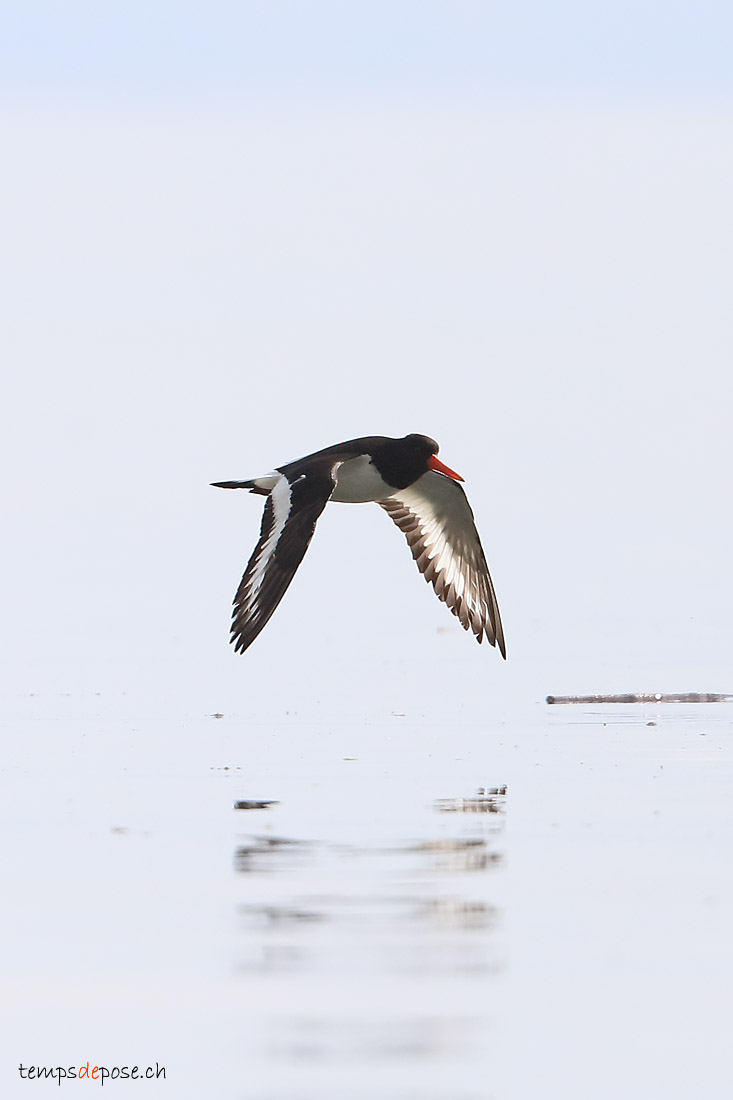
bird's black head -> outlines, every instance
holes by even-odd
[[[426,463],[431,456],[437,454],[439,450],[439,446],[436,441],[424,435],[412,433],[406,436],[401,440],[395,442],[402,443],[409,452],[417,456],[424,456]]]
[[[406,488],[427,472],[432,469],[458,480],[462,480],[459,476],[439,462],[436,457],[439,447],[436,441],[424,435],[411,434],[399,439],[386,439],[373,453],[373,461],[384,480],[396,489]]]

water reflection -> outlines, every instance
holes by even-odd
[[[488,1023],[494,1001],[491,984],[504,968],[499,936],[502,909],[495,886],[503,861],[502,839],[506,806],[506,788],[481,789],[473,795],[436,801],[422,837],[359,845],[315,838],[256,834],[242,838],[234,853],[238,892],[236,915],[241,935],[235,967],[250,994],[255,987],[263,1012],[253,1057],[284,1067],[363,1065],[460,1061],[479,1042],[482,1050],[490,1039]],[[372,1096],[366,1087],[349,1089],[352,1096]]]
[[[310,1061],[343,1061],[361,1057],[391,1059],[412,1058],[429,1059],[459,1054],[472,1030],[472,1020],[465,1015],[439,1016],[426,1014],[419,1017],[387,1023],[372,1019],[345,1020],[331,1019],[328,1029],[322,1028],[317,1020],[288,1020],[268,1044],[268,1053],[271,1057]]]
[[[255,836],[247,843],[239,846],[234,852],[234,862],[235,870],[240,873],[257,873],[286,870],[296,865],[299,859],[310,846],[308,842],[276,836]]]

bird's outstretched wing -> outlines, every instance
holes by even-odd
[[[438,596],[459,619],[464,628],[473,632],[480,643],[485,635],[491,645],[497,645],[502,655],[506,657],[504,637],[497,600],[470,506],[463,490],[457,482],[437,472],[429,471],[408,487],[385,499],[378,502],[403,532],[420,571],[433,586]]]
[[[234,598],[230,641],[238,652],[244,652],[259,634],[275,611],[305,554],[314,532],[316,523],[335,487],[339,463],[329,464],[323,470],[294,478],[292,482],[282,473],[269,493],[265,505],[259,541],[253,552]]]

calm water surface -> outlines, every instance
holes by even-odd
[[[338,692],[289,712],[261,699],[247,711],[213,697],[210,710],[94,692],[8,695],[0,816],[6,841],[5,959],[3,1096],[27,1096],[16,1064],[166,1065],[166,1081],[145,1082],[146,1093],[189,1098],[213,1095],[253,1100],[311,1100],[336,1097],[473,1100],[631,1095],[624,1084],[632,1076],[638,1097],[723,1096],[733,963],[729,932],[733,915],[732,704],[553,707],[512,690],[460,698],[406,696],[392,683],[384,698],[352,707]],[[731,685],[666,682],[663,689],[725,690]],[[237,800],[272,802],[264,808],[234,809]]]

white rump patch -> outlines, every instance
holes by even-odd
[[[253,479],[252,482],[256,487],[270,492],[275,487],[282,476],[278,472],[273,472]]]

